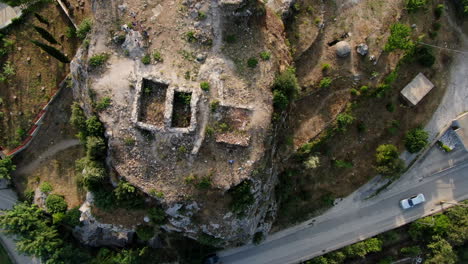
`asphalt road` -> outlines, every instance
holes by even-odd
[[[297,263],[361,240],[405,224],[419,218],[441,210],[448,207],[439,205],[439,201],[443,200],[450,201],[458,201],[468,199],[468,162],[464,161],[459,164],[438,173],[426,176],[421,182],[417,177],[411,184],[393,186],[392,190],[382,194],[374,202],[372,199],[362,203],[360,208],[349,210],[340,210],[329,214],[304,228],[285,235],[280,233],[272,236],[260,245],[256,246],[251,245],[231,250],[220,252],[221,260],[226,264],[230,263],[255,264],[274,264]],[[401,199],[409,197],[418,193],[422,193],[426,196],[427,202],[419,207],[404,211],[398,204]]]

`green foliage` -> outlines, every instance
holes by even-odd
[[[410,27],[400,23],[396,23],[391,26],[390,29],[391,34],[389,38],[387,43],[384,48],[385,51],[390,52],[396,50],[396,49],[407,50],[411,49],[414,45],[410,39],[410,34],[411,30]]]
[[[404,142],[405,142],[405,146],[410,153],[415,153],[421,151],[428,143],[428,134],[424,129],[420,128],[416,128],[411,130],[406,134]]]
[[[376,252],[380,252],[382,249],[382,241],[376,238],[371,238],[364,241],[353,244],[344,248],[343,250],[347,256],[348,257],[359,257],[363,258],[364,257],[369,253]]]
[[[295,75],[295,68],[288,68],[276,77],[272,88],[273,92],[273,100],[274,106],[280,110],[284,110],[291,100],[293,100],[299,90],[299,85],[297,79]]]
[[[196,42],[198,40],[194,31],[190,31],[186,32],[185,36],[187,41],[191,43]]]
[[[215,112],[219,106],[220,102],[217,100],[213,100],[210,104],[210,106],[211,112]]]
[[[331,78],[327,77],[324,78],[320,81],[319,86],[321,88],[329,88],[331,86],[332,80]]]
[[[65,213],[61,212],[56,212],[58,213],[53,213],[52,216],[52,220],[53,224],[60,224],[64,221],[65,217]]]
[[[67,28],[65,34],[65,36],[69,39],[75,38],[76,36],[76,29],[72,26],[68,27]]]
[[[442,263],[447,264],[453,264],[457,263],[457,254],[453,250],[452,246],[444,239],[438,236],[432,237],[433,242],[427,245],[427,247],[430,252],[427,257],[424,263],[431,264],[438,264]]]
[[[427,4],[427,0],[407,0],[406,3],[406,8],[410,14],[411,13],[414,12],[422,8]]]
[[[356,89],[352,88],[351,90],[350,88],[350,92],[352,96],[359,96],[360,94],[360,92]]]
[[[47,194],[53,191],[53,187],[52,186],[49,182],[46,181],[44,182],[40,185],[40,191]]]
[[[101,137],[104,133],[104,127],[102,123],[99,120],[97,116],[93,116],[86,120],[86,130],[88,135],[91,136]]]
[[[149,54],[145,54],[141,59],[141,62],[146,65],[150,64],[151,62],[151,58]]]
[[[345,112],[337,115],[336,121],[337,123],[337,129],[342,132],[345,132],[349,126],[350,125],[354,122],[355,119],[353,115],[347,112]]]
[[[47,41],[52,44],[58,44],[57,40],[45,29],[37,26],[33,26],[33,27],[41,36],[41,37]]]
[[[129,183],[125,181],[120,181],[117,188],[114,189],[114,193],[116,198],[121,201],[126,200],[133,199],[136,193],[136,188],[132,185]]]
[[[430,49],[431,48],[429,48],[425,46],[417,46],[414,50],[413,54],[413,58],[421,65],[425,67],[432,67],[432,66],[435,62],[435,58]]]
[[[247,62],[247,66],[250,68],[255,68],[258,64],[258,60],[254,57],[252,57],[248,59]]]
[[[369,87],[367,86],[361,86],[359,90],[360,90],[361,94],[367,94],[367,93],[369,89]]]
[[[385,97],[385,96],[390,89],[391,87],[390,85],[383,83],[378,85],[377,86],[375,90],[374,89],[373,95],[378,98],[382,98]]]
[[[347,161],[343,160],[334,160],[333,164],[334,164],[335,167],[340,168],[352,168],[354,166],[352,162]]]
[[[91,137],[87,137],[86,147],[87,155],[90,159],[97,160],[101,159],[105,157],[106,151],[106,145],[102,137],[89,136]]]
[[[74,207],[65,213],[65,218],[64,216],[63,222],[67,225],[71,227],[74,227],[80,225],[80,220],[81,212],[79,209],[79,207]]]
[[[411,246],[409,247],[405,247],[400,250],[401,253],[406,256],[411,257],[415,257],[419,256],[422,252],[420,247],[418,246]]]
[[[206,13],[202,11],[198,11],[197,19],[200,20],[205,20],[207,17]]]
[[[284,95],[282,91],[278,90],[274,90],[273,93],[273,104],[275,108],[281,110],[281,111],[286,109],[289,104],[289,100],[286,95]]]
[[[58,60],[63,63],[69,63],[70,61],[63,53],[54,47],[48,45],[38,41],[34,40],[30,40],[31,42],[43,50],[50,55]]]
[[[11,179],[11,175],[9,174],[13,171],[16,170],[16,166],[13,163],[11,159],[11,157],[5,157],[4,159],[0,159],[0,179]]]
[[[62,212],[62,213],[66,211],[68,206],[63,196],[60,196],[55,194],[51,194],[47,196],[45,203],[47,210],[52,213],[57,213]]]
[[[377,172],[387,177],[395,177],[400,175],[403,171],[405,166],[403,161],[399,157],[398,149],[394,145],[388,144],[384,144],[377,147],[376,160],[377,165],[376,168]]]
[[[236,213],[241,216],[245,210],[251,205],[252,205],[254,201],[254,197],[252,193],[251,192],[251,183],[248,181],[243,181],[238,185],[231,189],[229,192],[231,195],[232,199],[230,205],[231,209]]]
[[[161,53],[159,51],[155,50],[152,55],[153,59],[157,62],[163,62],[163,59]]]
[[[311,156],[305,161],[304,162],[304,166],[308,169],[314,169],[319,167],[320,165],[320,160],[318,156]]]
[[[322,66],[322,68],[321,68],[323,72],[324,72],[328,71],[331,67],[332,66],[328,63],[323,63]]]
[[[262,51],[259,55],[261,59],[265,61],[270,59],[271,57],[271,53],[268,51]]]
[[[96,110],[98,111],[102,111],[109,107],[111,104],[111,98],[109,97],[103,97],[97,102],[96,106]]]
[[[89,60],[89,65],[94,68],[101,66],[106,63],[109,58],[109,55],[106,53],[101,53],[91,56],[91,58]]]
[[[83,111],[77,102],[74,102],[71,107],[71,113],[70,122],[72,126],[76,129],[80,131],[86,131],[86,116],[85,116]]]
[[[264,239],[264,235],[263,232],[256,232],[253,237],[253,243],[256,245],[260,244]]]
[[[84,157],[76,162],[76,169],[82,173],[82,181],[83,185],[89,189],[93,190],[98,187],[102,183],[106,176],[106,171],[102,163],[94,161],[89,157]]]
[[[202,244],[204,245],[211,246],[217,246],[220,242],[221,244],[222,240],[221,238],[217,238],[213,236],[209,235],[205,233],[201,233],[198,238],[197,241]]]
[[[85,39],[88,33],[91,31],[93,23],[92,22],[90,19],[87,18],[83,20],[78,27],[77,31],[76,32],[77,37],[81,39]]]
[[[395,105],[393,103],[389,102],[386,106],[386,110],[389,112],[393,113],[395,110]]]
[[[208,91],[210,90],[210,86],[209,82],[203,81],[205,82],[201,82],[200,84],[200,88],[204,91]]]
[[[138,225],[136,229],[136,233],[139,239],[143,241],[149,241],[154,235],[154,229],[152,226],[146,225]]]
[[[208,176],[202,176],[197,185],[197,188],[202,189],[207,189],[211,188],[212,183],[212,179],[211,179],[210,175],[206,175]]]
[[[434,10],[434,14],[436,19],[439,19],[443,13],[445,7],[444,4],[438,4]]]
[[[160,225],[164,224],[166,219],[166,215],[163,209],[158,207],[154,208],[152,208],[148,210],[148,217],[149,217],[151,222],[156,225]]]

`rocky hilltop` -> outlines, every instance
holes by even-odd
[[[272,197],[276,181],[275,168],[270,164],[275,150],[271,88],[276,74],[288,66],[291,59],[285,40],[282,20],[261,1],[201,1],[185,0],[180,2],[168,0],[156,1],[131,1],[93,1],[94,24],[90,41],[84,44],[71,64],[74,96],[86,113],[99,112],[99,117],[104,124],[108,147],[107,163],[115,175],[111,180],[115,182],[124,179],[162,204],[169,220],[163,229],[179,232],[194,239],[209,235],[219,246],[248,241],[257,232],[268,232],[275,215],[276,206]],[[104,65],[94,65],[91,60],[97,56],[108,59]],[[100,112],[98,104],[103,101],[110,101],[110,106]]]

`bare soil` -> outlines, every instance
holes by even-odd
[[[187,127],[190,125],[191,113],[191,108],[190,103],[191,97],[191,93],[179,92],[175,92],[174,95],[173,109],[171,126],[174,127]]]
[[[164,125],[164,113],[166,94],[167,90],[167,86],[162,84],[157,84],[146,79],[143,83],[143,90],[144,96],[141,97],[141,107],[140,120],[146,123],[152,124],[161,127]]]

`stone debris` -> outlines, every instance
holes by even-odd
[[[366,44],[362,43],[357,46],[357,53],[363,56],[366,56],[368,53],[369,48],[368,47]]]

